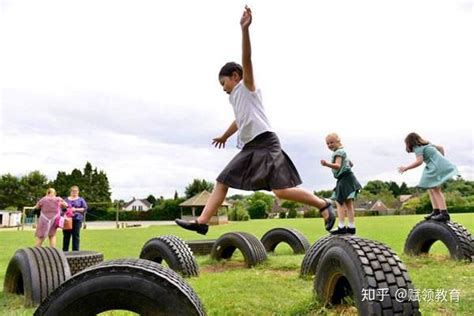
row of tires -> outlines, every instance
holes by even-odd
[[[214,259],[229,259],[236,249],[240,250],[248,267],[261,263],[267,258],[267,252],[273,251],[280,242],[288,243],[295,253],[305,253],[301,268],[301,276],[314,276],[314,291],[324,303],[338,303],[347,296],[353,297],[360,314],[378,315],[387,314],[417,314],[419,306],[408,294],[413,288],[408,272],[399,257],[388,247],[378,242],[351,236],[325,236],[311,246],[302,234],[293,229],[277,228],[269,231],[259,240],[249,233],[233,232],[225,234],[215,241],[195,242],[186,242],[175,236],[163,236],[149,240],[143,247],[139,259],[116,260],[103,263],[103,254],[92,252],[64,253],[53,248],[26,248],[17,251],[8,266],[4,286],[4,292],[24,294],[26,306],[42,305],[36,310],[36,315],[55,315],[78,310],[78,315],[94,314],[113,309],[124,309],[146,315],[155,313],[202,315],[204,310],[197,295],[182,277],[197,276],[199,271],[193,252],[198,247],[200,255],[210,253]],[[451,222],[444,223],[424,221],[417,224],[410,233],[405,245],[405,252],[415,254],[427,252],[435,241],[440,240],[447,246],[453,258],[472,260],[474,251],[473,239],[469,232],[459,224]],[[387,289],[387,293],[379,300],[364,300],[364,291]],[[166,304],[155,302],[157,297],[165,297]],[[170,269],[160,265],[164,259]],[[405,293],[405,299],[399,299],[400,292]],[[82,298],[91,303],[83,304]]]

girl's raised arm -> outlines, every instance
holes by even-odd
[[[249,27],[252,21],[252,13],[249,7],[246,6],[244,11],[240,22],[242,30],[242,57],[243,77],[243,81],[245,86],[251,91],[255,91],[255,87],[253,73],[253,68],[251,58],[251,47],[249,31]]]

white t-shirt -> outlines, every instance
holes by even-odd
[[[241,80],[234,88],[229,96],[229,100],[233,108],[238,129],[237,147],[242,149],[244,145],[252,140],[261,133],[268,131],[272,131],[272,129],[268,119],[266,116],[262,102],[261,90],[257,89],[253,92],[248,89]]]

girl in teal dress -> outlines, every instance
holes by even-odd
[[[441,190],[441,185],[445,182],[458,174],[457,167],[444,157],[444,150],[442,146],[434,145],[425,140],[415,133],[409,133],[405,139],[406,149],[409,153],[414,152],[416,156],[416,161],[408,166],[399,167],[399,172],[402,173],[410,169],[420,166],[424,161],[425,165],[420,182],[418,187],[427,189],[432,204],[433,210],[430,214],[425,217],[427,220],[431,219],[439,221],[446,221],[450,220],[446,205],[445,197]]]
[[[341,143],[339,136],[335,133],[332,133],[326,136],[326,143],[328,147],[333,153],[331,159],[331,163],[325,160],[321,160],[321,165],[329,168],[333,171],[333,175],[337,180],[336,187],[331,198],[336,200],[339,222],[337,229],[329,231],[330,233],[335,235],[342,234],[355,234],[356,231],[354,219],[355,215],[354,203],[353,202],[361,186],[352,171],[353,164],[349,159],[346,152]],[[348,223],[348,227],[345,226],[345,215],[347,211]]]

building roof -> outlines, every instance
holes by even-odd
[[[388,210],[387,206],[380,200],[377,200],[374,204],[370,209],[370,210],[377,211],[384,211]]]
[[[124,204],[123,207],[124,209],[131,205],[133,202],[138,201],[139,201],[145,205],[146,207],[151,208],[152,206],[152,205],[148,200],[144,199],[137,199],[133,198],[132,200]]]
[[[183,202],[179,204],[179,206],[186,207],[205,206],[211,194],[211,193],[207,191],[203,191]],[[224,201],[221,206],[230,206],[232,205],[225,200]]]
[[[407,201],[413,197],[411,194],[406,194],[408,195],[400,195],[399,198],[400,202],[403,203]]]

